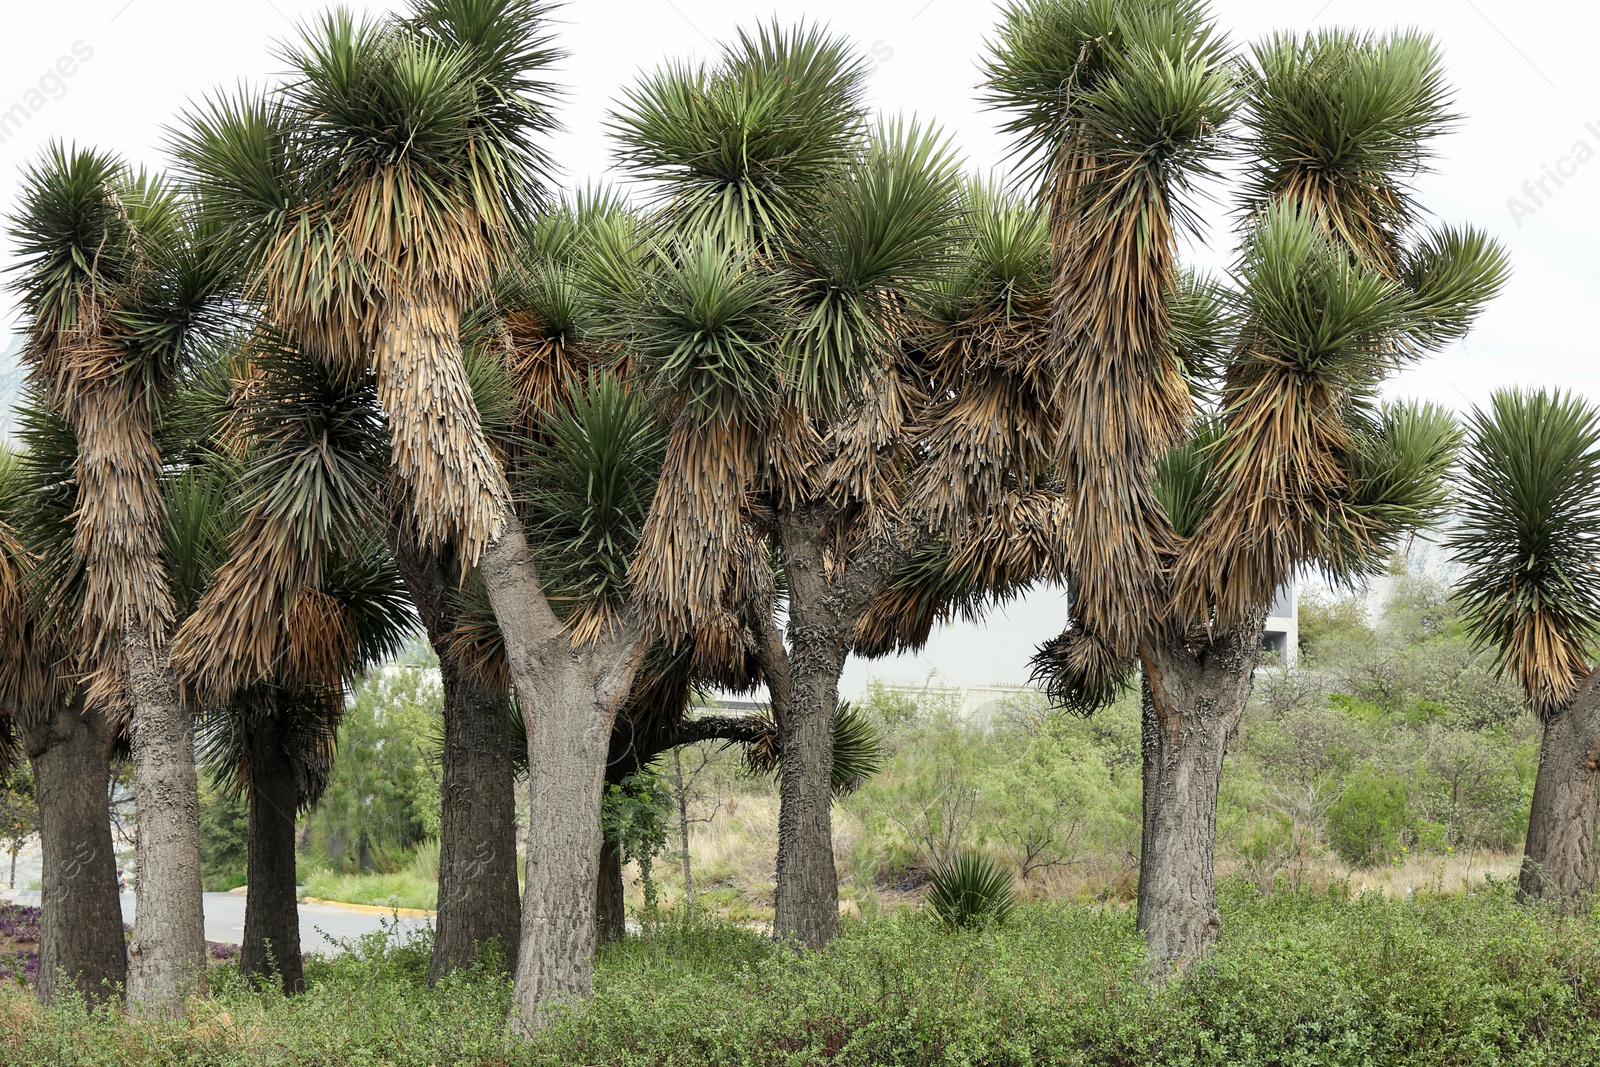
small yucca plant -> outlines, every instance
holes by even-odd
[[[1003,923],[1016,905],[1011,876],[995,861],[979,853],[960,851],[945,860],[933,871],[925,902],[945,926],[952,929]]]

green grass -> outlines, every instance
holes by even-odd
[[[304,883],[304,895],[322,900],[378,906],[432,910],[436,908],[437,894],[437,879],[419,876],[413,865],[398,872],[387,874],[350,874],[321,869],[310,871]]]
[[[532,1045],[508,1045],[501,1026],[510,999],[507,981],[486,971],[456,977],[428,990],[426,937],[387,943],[371,937],[334,961],[310,961],[307,993],[294,999],[252,992],[231,971],[218,973],[211,999],[196,1001],[188,1023],[130,1022],[118,1013],[65,1008],[44,1012],[16,986],[0,994],[0,1062],[78,1065],[387,1064],[838,1064],[1352,1065],[1576,1065],[1600,1062],[1600,921],[1568,918],[1516,906],[1505,884],[1484,892],[1407,901],[1228,889],[1221,947],[1163,989],[1142,982],[1142,947],[1126,908],[1056,903],[1027,904],[1001,927],[950,933],[915,911],[850,924],[829,950],[796,957],[744,929],[712,924],[675,926],[629,940],[602,955],[594,997],[568,1010]]]
[[[388,873],[345,873],[322,868],[314,869],[304,876],[304,895],[324,900],[379,906],[431,910],[436,909],[439,856],[439,843],[435,840],[419,846],[403,869]]]

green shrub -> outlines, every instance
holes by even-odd
[[[0,985],[0,1063],[71,1067],[321,1065],[520,1067],[574,1064],[772,1067],[826,1064],[884,1067],[1024,1067],[1037,1064],[1139,1067],[1573,1067],[1600,1062],[1600,927],[1593,914],[1565,917],[1516,905],[1510,885],[1454,897],[1422,895],[1408,902],[1315,893],[1259,893],[1231,884],[1222,892],[1223,932],[1218,948],[1161,989],[1145,984],[1145,950],[1128,908],[1042,903],[1020,906],[1007,924],[950,932],[911,913],[846,925],[826,950],[796,956],[749,929],[703,922],[666,922],[601,952],[593,996],[555,1013],[551,1026],[529,1045],[506,1040],[510,982],[488,965],[427,985],[427,933],[376,935],[351,942],[347,955],[308,961],[306,993],[292,998],[250,988],[230,966],[213,971],[210,997],[192,1001],[188,1020],[130,1019],[118,1010],[87,1011],[71,1002],[45,1011],[16,984]]]
[[[1409,841],[1414,841],[1414,829],[1408,819],[1406,783],[1395,775],[1363,767],[1349,777],[1341,794],[1328,813],[1328,832],[1330,843],[1342,859],[1352,866],[1370,866],[1395,853]]]

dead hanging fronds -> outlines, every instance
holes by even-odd
[[[1072,628],[1043,643],[1034,660],[1034,680],[1043,684],[1053,704],[1079,714],[1089,714],[1115,700],[1135,678],[1136,658],[1121,655],[1114,645],[1085,630]]]
[[[1406,321],[1407,296],[1395,283],[1325,238],[1313,212],[1287,203],[1268,210],[1247,245],[1240,272],[1242,337],[1229,361],[1218,439],[1209,446],[1209,462],[1219,494],[1183,547],[1173,581],[1175,611],[1187,622],[1231,630],[1301,567],[1314,562],[1331,525],[1342,525],[1357,542],[1366,534],[1344,514],[1356,500],[1352,463],[1365,408],[1360,398],[1392,368],[1388,342]],[[1371,555],[1376,544],[1350,544],[1356,555]]]
[[[18,284],[28,321],[23,355],[47,404],[69,428],[75,449],[72,479],[77,498],[72,515],[72,551],[81,569],[73,644],[79,669],[91,679],[91,699],[125,713],[129,649],[138,646],[161,660],[175,613],[161,551],[165,512],[161,488],[163,464],[155,436],[156,413],[188,332],[215,279],[194,264],[185,251],[191,240],[180,199],[161,180],[132,172],[117,159],[87,150],[69,151],[57,145],[45,162],[29,171],[17,224],[23,255]]]
[[[375,525],[386,521],[387,443],[372,377],[360,366],[331,364],[266,330],[250,338],[241,354],[229,421],[230,447],[243,462],[241,520],[229,543],[228,555],[172,642],[174,666],[199,699],[222,704],[243,688],[272,681],[296,638],[289,625],[303,596],[327,590],[330,559],[359,556]]]
[[[277,676],[303,685],[336,684],[346,672],[355,654],[357,638],[352,621],[340,600],[318,589],[303,588],[293,600],[283,620],[288,639],[276,670]]]
[[[463,568],[474,566],[485,545],[498,538],[511,512],[510,492],[503,469],[485,439],[460,349],[458,305],[443,298],[426,299],[403,296],[387,301],[383,326],[371,355],[379,400],[390,426],[393,469],[407,488],[412,509],[410,517],[423,544],[442,544],[455,539]]]
[[[1099,176],[1100,162],[1079,152],[1070,152],[1059,170],[1051,192],[1051,238],[1053,250],[1052,333],[1061,372],[1052,408],[1059,416],[1054,453],[1060,479],[1073,511],[1066,545],[1080,594],[1069,609],[1078,625],[1089,627],[1127,655],[1132,653],[1141,625],[1156,612],[1163,568],[1174,539],[1151,489],[1157,458],[1180,438],[1191,412],[1188,385],[1169,348],[1166,298],[1176,279],[1175,243],[1168,219],[1166,190],[1140,183],[1114,196],[1115,175]]]
[[[887,359],[873,367],[847,411],[829,427],[823,446],[831,458],[824,469],[821,483],[836,506],[860,505],[878,510],[886,516],[898,515],[901,487],[910,459],[909,429],[923,404],[915,380],[898,365],[899,360]]]
[[[268,91],[209,101],[186,116],[175,139],[175,155],[218,229],[228,236],[251,295],[299,342],[326,360],[374,370],[393,445],[392,463],[409,490],[413,524],[431,546],[453,539],[468,568],[508,521],[511,494],[473,408],[460,348],[459,316],[485,290],[514,243],[519,219],[531,213],[548,172],[537,138],[550,128],[549,87],[537,75],[560,54],[550,46],[543,11],[529,11],[526,17],[498,19],[469,29],[454,22],[476,16],[445,12],[433,21],[386,20],[361,25],[345,12],[319,22],[283,50],[291,76]]]
[[[27,723],[34,716],[55,709],[66,700],[73,685],[70,656],[55,628],[38,613],[38,590],[32,587],[33,560],[18,534],[0,518],[0,712]],[[0,478],[0,498],[7,492],[4,478]],[[0,499],[1,508],[13,502]],[[0,453],[0,464],[8,458]]]
[[[754,474],[754,445],[752,429],[740,422],[718,418],[704,420],[687,411],[675,421],[668,441],[659,485],[632,564],[631,583],[641,614],[651,631],[666,636],[693,634],[698,621],[739,602],[729,579],[739,572],[735,562],[749,536],[744,528],[746,499]]]
[[[1192,406],[1184,376],[1172,353],[1166,300],[1176,281],[1175,231],[1192,222],[1183,197],[1216,152],[1217,134],[1236,102],[1228,46],[1197,5],[1149,6],[1072,2],[1019,4],[1008,10],[985,65],[989,102],[1009,113],[1006,129],[1017,135],[1017,154],[1037,174],[1047,208],[1051,252],[1051,327],[1059,389],[1054,399],[1058,433],[1053,445],[1058,475],[1072,509],[1066,547],[1078,593],[1070,607],[1074,624],[1116,647],[1118,659],[1132,655],[1142,627],[1159,610],[1163,570],[1175,540],[1150,489],[1158,457],[1182,438]]]
[[[284,621],[303,592],[315,589],[324,576],[320,558],[303,552],[284,525],[262,507],[248,514],[231,544],[229,557],[191,614],[179,628],[173,640],[172,665],[197,701],[225,702],[234,692],[272,677],[290,639]]]

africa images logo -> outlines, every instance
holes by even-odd
[[[1543,164],[1540,177],[1523,182],[1524,198],[1510,197],[1506,203],[1512,220],[1518,228],[1522,227],[1525,219],[1535,214],[1551,200],[1568,179],[1575,177],[1579,168],[1595,158],[1596,150],[1589,140],[1580,138],[1573,143],[1568,153],[1558,158],[1554,164]],[[1585,131],[1600,144],[1600,125],[1592,121],[1585,124]]]
[[[0,146],[9,142],[33,116],[50,102],[62,98],[68,90],[68,82],[94,54],[93,48],[81,40],[72,44],[68,53],[59,57],[14,104],[0,112]]]

